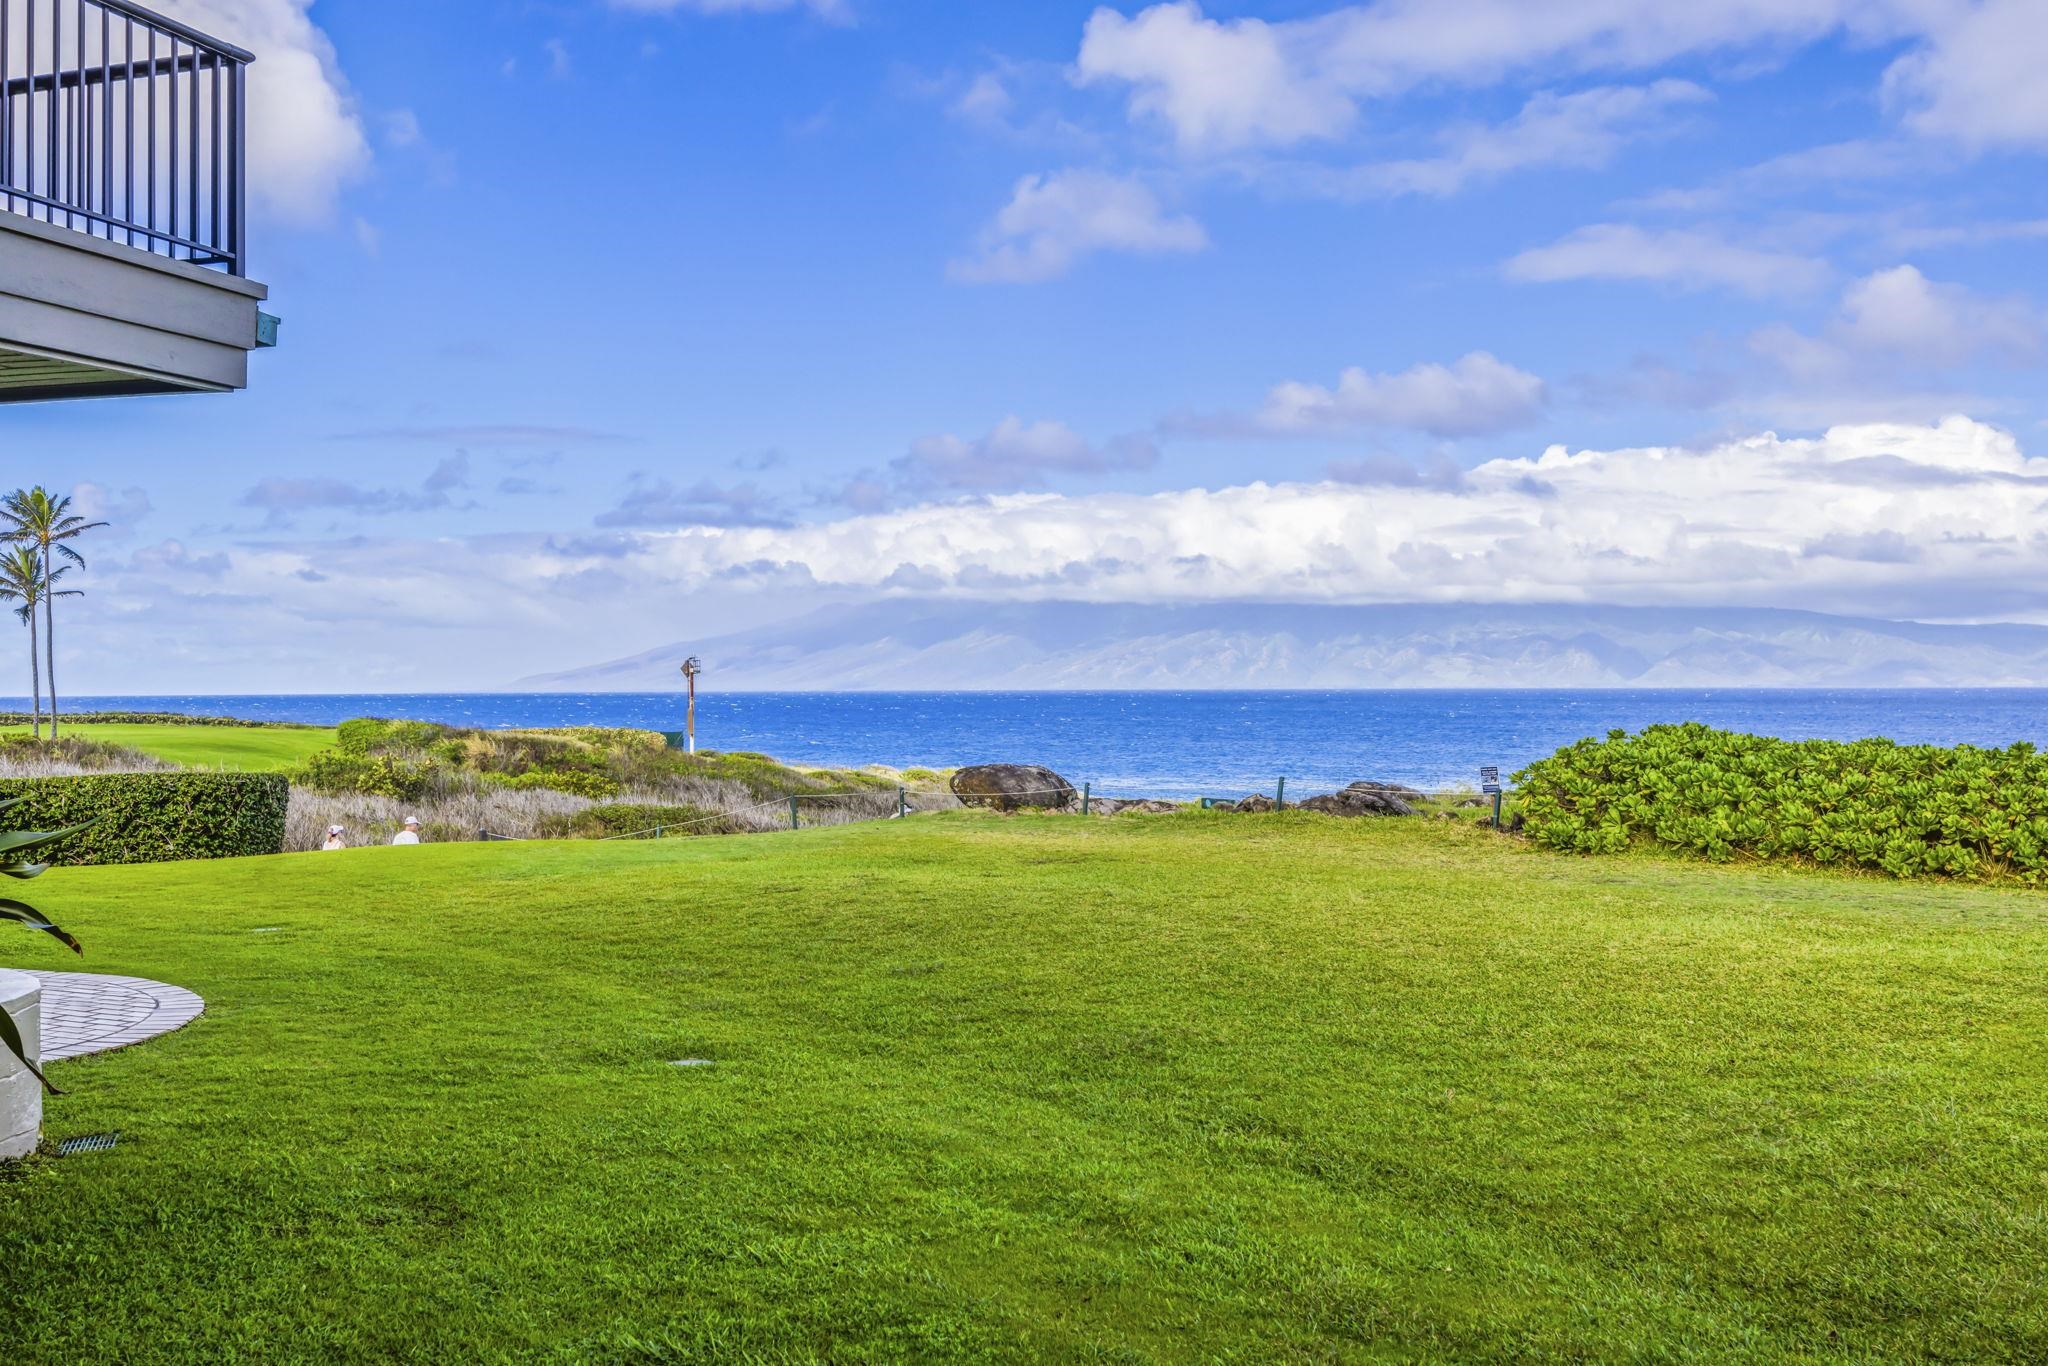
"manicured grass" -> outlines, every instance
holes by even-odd
[[[298,767],[310,754],[335,744],[335,729],[312,727],[255,727],[160,724],[64,724],[61,733],[125,746],[183,766],[253,771],[281,771]],[[12,728],[8,734],[27,734],[27,728]]]
[[[788,834],[647,843],[384,848],[216,864],[58,870],[35,889],[107,971],[159,976],[199,990],[209,1013],[186,1031],[120,1054],[56,1065],[49,1138],[119,1129],[115,1151],[39,1162],[0,1180],[0,1292],[9,1360],[928,1359],[2044,1358],[2048,1334],[2048,907],[2036,894],[1626,858],[1580,862],[1462,827],[1312,817],[998,818],[968,813]],[[23,933],[0,949],[16,965],[68,967],[59,950]]]

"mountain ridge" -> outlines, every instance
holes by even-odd
[[[1791,609],[1490,605],[1114,604],[900,599],[818,611],[759,629],[664,645],[590,666],[524,678],[513,686],[538,690],[629,691],[668,688],[684,657],[700,655],[720,688],[745,691],[1512,687],[1517,688],[2048,686],[2048,627],[2018,624],[1948,625],[1842,616]]]

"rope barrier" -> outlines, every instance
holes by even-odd
[[[601,836],[596,843],[661,834],[671,830],[682,830],[730,819],[768,808],[809,801],[861,798],[886,799],[890,794],[885,791],[870,790],[815,793],[795,793],[730,810],[716,812],[688,821],[664,822],[637,830]],[[1434,803],[1453,799],[1470,800],[1474,810],[1486,805],[1481,795],[1468,790],[1451,790],[1440,792],[1421,792],[1420,799]],[[979,800],[1000,800],[1039,795],[1058,795],[1079,796],[1075,789],[1069,788],[1035,789],[979,796]],[[1194,804],[1204,800],[1121,796],[1104,793],[1092,793],[1093,801],[1123,803],[1164,800]],[[902,815],[916,814],[914,807],[889,812],[874,819],[895,819]],[[490,840],[516,840],[520,838],[479,831],[480,837]],[[976,793],[964,798],[947,791],[946,796],[962,801],[978,799]],[[925,791],[922,796],[940,795]]]

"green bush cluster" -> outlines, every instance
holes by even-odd
[[[52,848],[50,862],[62,864],[126,864],[281,853],[284,844],[289,787],[284,775],[228,772],[155,772],[0,780],[0,800],[23,798],[10,817],[14,824],[53,830],[92,821],[93,825]]]
[[[336,746],[313,757],[294,777],[300,785],[325,793],[367,793],[414,801],[446,790],[453,774],[471,775],[464,782],[518,790],[547,789],[607,803],[629,789],[672,793],[695,800],[704,794],[691,788],[691,781],[739,784],[755,802],[850,789],[893,793],[898,777],[862,771],[795,770],[762,753],[705,751],[692,756],[668,745],[663,733],[625,728],[587,727],[522,730],[494,730],[448,726],[425,722],[362,718],[338,726]]]
[[[724,833],[729,827],[716,812],[685,804],[608,803],[592,807],[560,819],[547,831],[550,835],[601,838],[660,830],[664,836],[696,835]]]
[[[621,789],[618,781],[605,773],[580,769],[529,769],[523,772],[509,775],[493,772],[484,774],[486,782],[516,790],[554,790],[601,801],[617,796]]]
[[[1795,742],[1721,731],[1692,722],[1580,741],[1516,774],[1524,834],[1546,848],[1585,853],[1613,853],[1645,841],[1714,859],[1793,857],[1824,865],[1880,870],[1897,877],[1936,875],[1972,879],[2010,877],[2033,883],[2048,881],[2048,759],[2024,742],[2005,749],[1900,745],[1887,739]]]
[[[741,783],[756,799],[769,800],[787,795],[848,790],[893,791],[898,784],[895,779],[857,770],[796,770],[767,755],[742,751],[701,751],[693,756],[671,751],[661,760],[668,771],[688,776]]]
[[[432,778],[433,766],[429,760],[386,754],[352,753],[336,747],[312,755],[293,777],[300,786],[328,794],[361,793],[411,801],[424,795]]]
[[[337,728],[336,748],[347,754],[360,756],[391,749],[419,750],[426,747],[448,733],[448,728],[425,722],[368,718],[344,721]]]
[[[553,730],[486,730],[407,720],[358,718],[339,725],[336,746],[313,757],[294,777],[303,786],[327,793],[359,792],[416,801],[432,790],[437,773],[468,772],[489,785],[518,789],[547,789],[602,800],[614,797],[639,770],[661,767],[667,751],[659,733],[618,728],[582,727]]]

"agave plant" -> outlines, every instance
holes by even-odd
[[[90,827],[91,821],[56,831],[0,832],[0,875],[26,880],[39,876],[49,868],[48,863],[30,861],[31,854]],[[0,898],[0,919],[49,934],[82,956],[83,949],[76,939],[29,904],[13,899]],[[25,1042],[10,1014],[0,1008],[0,1044],[22,1062],[50,1094],[60,1094],[27,1053]],[[21,803],[23,797],[0,802],[0,814]]]

